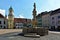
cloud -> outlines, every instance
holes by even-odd
[[[21,14],[17,16],[14,17],[17,18],[26,18]]]
[[[0,8],[0,12],[4,17],[5,15],[5,10],[1,9]]]
[[[51,6],[54,10],[55,9],[60,7],[60,0],[47,0],[48,4],[49,6],[50,4],[50,8]]]
[[[19,18],[26,18],[24,16],[20,15],[19,14]]]
[[[54,10],[60,8],[60,0],[44,0],[46,1],[43,0],[43,1],[40,7],[42,8],[38,8],[37,14],[41,13],[41,12]],[[39,6],[38,5],[38,7],[39,7]]]

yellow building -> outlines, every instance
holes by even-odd
[[[9,29],[13,29],[14,27],[14,17],[13,12],[14,12],[11,6],[9,9],[8,20],[8,27]]]

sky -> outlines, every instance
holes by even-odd
[[[54,10],[60,8],[60,0],[0,0],[0,13],[5,16],[5,14],[8,15],[9,13],[9,9],[11,5],[14,11],[14,17],[19,18],[27,18],[31,19],[33,16],[32,15],[34,1],[36,4],[36,8],[37,14],[41,13],[41,12]]]

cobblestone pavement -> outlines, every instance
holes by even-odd
[[[26,37],[18,35],[20,32],[17,32],[13,33],[9,33],[1,35],[0,36],[0,40],[60,40],[60,34],[49,33],[49,34],[45,36],[41,36],[40,38],[36,38]]]
[[[14,32],[22,32],[22,29],[0,29],[0,34],[2,34]]]

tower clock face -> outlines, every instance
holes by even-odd
[[[10,13],[13,13],[13,10],[9,10]]]
[[[12,10],[9,11],[12,12]]]

